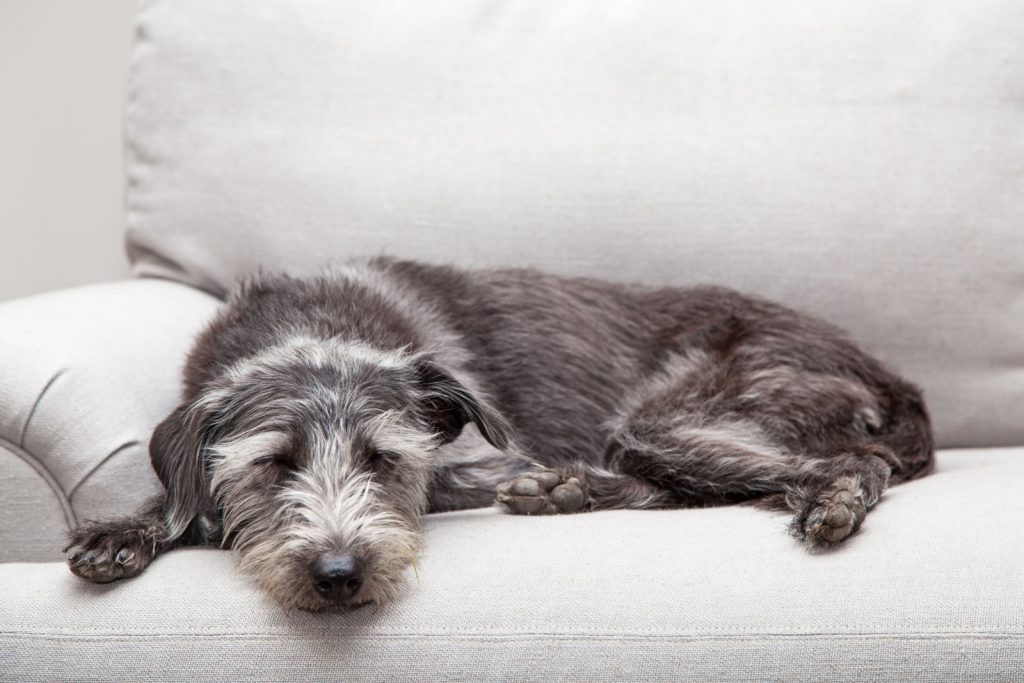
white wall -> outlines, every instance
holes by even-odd
[[[0,0],[0,300],[86,283],[126,277],[128,269],[123,246],[122,148],[121,119],[135,0],[104,0],[95,3],[78,0]]]

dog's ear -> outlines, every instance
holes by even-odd
[[[423,411],[446,443],[454,441],[468,422],[473,422],[487,441],[499,450],[506,450],[511,442],[512,428],[506,418],[478,391],[469,390],[465,381],[460,381],[454,373],[448,371],[432,360],[422,360],[417,363],[417,375],[420,385],[425,391]]]
[[[185,534],[198,516],[213,509],[205,471],[205,425],[199,410],[187,403],[180,406],[156,427],[150,441],[149,447],[151,463],[166,491],[164,514],[168,540],[179,538]]]

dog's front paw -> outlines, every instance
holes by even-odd
[[[111,582],[118,579],[134,577],[142,571],[156,555],[159,543],[156,532],[151,526],[128,522],[113,522],[105,523],[89,522],[70,532],[68,545],[64,550],[67,562],[72,573],[84,579],[99,583]]]
[[[799,531],[807,545],[812,548],[838,544],[853,534],[861,525],[866,515],[866,508],[862,489],[855,477],[843,477],[824,489],[808,507],[804,514],[799,518]]]
[[[497,492],[497,501],[507,506],[513,514],[527,515],[573,513],[583,510],[587,501],[586,485],[580,477],[567,475],[551,470],[541,470],[530,473],[499,486]]]

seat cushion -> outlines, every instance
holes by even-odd
[[[677,285],[706,281],[738,287],[815,312],[851,330],[870,349],[924,386],[935,416],[939,441],[949,447],[1024,444],[1024,228],[1024,98],[1024,3],[1006,0],[935,4],[926,0],[868,0],[848,3],[742,0],[562,0],[312,1],[177,0],[147,3],[140,15],[128,107],[129,249],[137,272],[176,278],[217,293],[257,265],[305,270],[328,260],[381,252],[464,265],[532,265],[567,273]]]
[[[138,579],[101,586],[74,579],[61,564],[0,564],[0,670],[19,680],[336,680],[709,680],[742,681],[820,679],[826,671],[830,680],[1011,680],[1024,671],[1024,530],[1024,449],[941,452],[936,475],[891,489],[856,536],[837,551],[811,555],[785,534],[786,516],[743,507],[669,511],[618,511],[558,517],[523,518],[482,510],[430,516],[426,523],[426,550],[404,593],[395,603],[339,615],[284,613],[236,574],[230,553],[211,549],[179,549],[160,558]]]

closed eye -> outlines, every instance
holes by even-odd
[[[370,448],[366,455],[368,463],[375,469],[382,469],[389,468],[398,461],[400,456],[395,452],[384,449],[374,448]]]
[[[298,467],[290,454],[281,452],[259,457],[254,462],[255,466],[268,467],[275,467],[289,471],[293,471]]]

